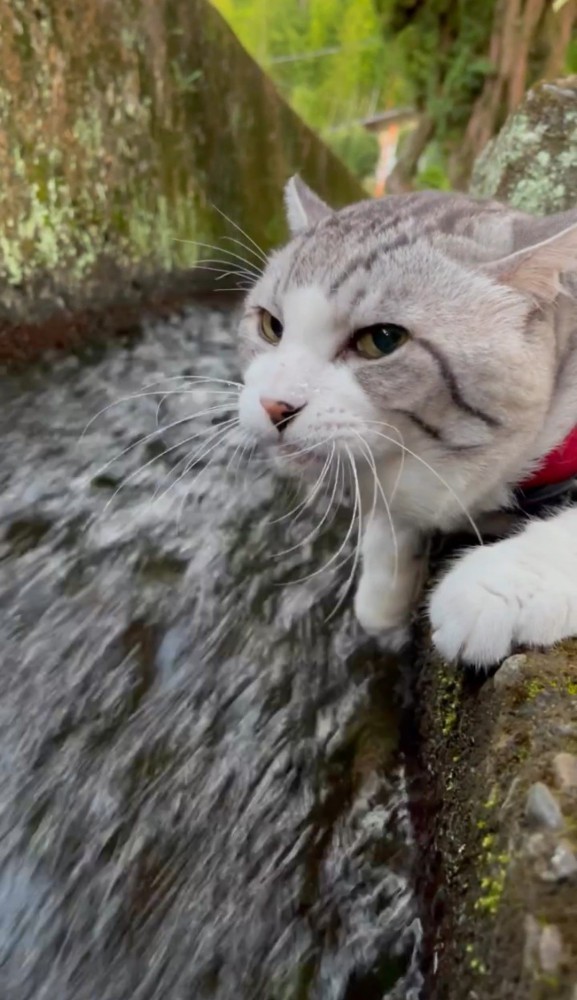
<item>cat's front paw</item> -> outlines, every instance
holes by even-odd
[[[517,646],[549,646],[577,631],[577,594],[571,580],[544,564],[543,558],[525,551],[521,538],[477,549],[463,556],[447,574],[434,591],[430,601],[429,610],[435,648],[448,661],[460,661],[481,670],[499,663]]]
[[[372,580],[362,576],[355,595],[354,606],[356,617],[363,629],[369,634],[379,638],[382,647],[397,653],[408,643],[410,636],[410,608],[398,601],[392,593]]]

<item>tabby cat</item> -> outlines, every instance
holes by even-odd
[[[577,211],[537,218],[498,203],[458,194],[423,192],[364,201],[335,212],[295,176],[284,191],[292,240],[269,258],[260,278],[248,292],[240,328],[244,387],[239,402],[240,426],[290,461],[325,469],[346,468],[355,487],[363,533],[362,565],[355,598],[357,620],[395,650],[407,641],[410,619],[424,582],[427,541],[435,532],[451,533],[471,524],[476,533],[491,512],[519,510],[513,531],[496,541],[472,546],[461,553],[430,593],[427,604],[435,646],[445,658],[484,669],[500,661],[518,646],[547,646],[577,633],[577,506],[570,506],[568,485],[577,468],[577,288],[571,273],[577,271]],[[519,498],[540,487],[562,483],[562,502],[545,502],[539,517],[522,517]]]

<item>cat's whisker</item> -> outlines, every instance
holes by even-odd
[[[199,480],[207,471],[211,466],[214,459],[214,453],[217,448],[221,446],[228,436],[232,434],[238,425],[238,420],[231,422],[231,426],[226,427],[223,434],[215,441],[209,449],[199,456],[197,455],[192,462],[187,465],[184,471],[177,481],[179,481],[187,475],[195,465],[209,454],[213,454],[211,460],[197,473],[188,490],[183,497],[177,519],[177,525],[179,525],[183,515],[186,504],[190,497],[193,487],[196,488]]]
[[[384,504],[391,531],[394,555],[393,583],[395,583],[398,577],[399,557],[398,542],[395,530],[390,504],[385,494],[382,486],[379,480],[374,457],[368,444],[364,438],[357,432],[353,431],[360,441],[365,457],[367,463],[373,476],[375,491],[378,490]],[[376,492],[375,492],[373,502],[373,507],[371,511],[371,518],[374,514],[376,497]]]
[[[233,259],[233,257],[228,258],[216,257],[200,257],[190,266],[199,270],[209,271],[212,270],[220,273],[233,274],[245,274],[252,278],[256,281],[261,276],[262,272],[256,270],[251,261],[245,261],[239,257],[239,261],[243,260],[242,264]],[[189,240],[180,240],[179,242],[184,243],[193,242]],[[228,250],[222,250],[223,253],[228,253]],[[217,267],[212,265],[222,265]]]
[[[221,272],[224,277],[226,274],[244,276],[255,280],[260,277],[260,273],[248,267],[243,267],[231,260],[216,258],[203,258],[194,263],[194,268],[203,268],[207,270],[212,268]],[[220,267],[215,265],[221,265]]]
[[[400,448],[430,471],[433,476],[446,488],[457,504],[471,526],[479,543],[483,545],[483,539],[479,529],[476,523],[463,503],[447,481],[431,465],[405,445],[396,440],[388,435],[369,428],[371,433],[381,437]],[[379,421],[365,421],[366,424],[376,424],[383,426],[391,427],[392,425]]]
[[[230,279],[238,279],[234,288],[237,290],[246,290],[254,284],[250,276],[243,275],[238,272],[228,271],[225,272],[211,267],[206,267],[199,265],[197,269],[211,272],[215,272],[217,276],[214,280],[215,290],[222,291],[226,287],[234,287],[232,286],[223,286],[217,283]]]
[[[350,524],[343,540],[337,551],[318,569],[307,575],[298,579],[289,581],[287,585],[296,585],[314,578],[327,570],[331,566],[332,566],[346,548],[354,528],[357,511],[356,501],[351,516]],[[351,558],[348,554],[343,561],[335,566],[335,570],[345,563]]]
[[[238,419],[235,417],[228,421],[224,422],[217,427],[213,434],[209,436],[208,440],[203,441],[200,448],[196,449],[191,459],[190,452],[178,462],[176,468],[183,462],[187,462],[185,468],[167,488],[161,492],[154,495],[153,502],[158,502],[163,498],[201,461],[217,447],[218,447],[227,436],[233,429],[234,425],[238,424]],[[202,471],[204,471],[209,466],[205,466]],[[205,448],[208,443],[209,447]],[[194,481],[196,483],[197,476]]]
[[[230,277],[239,277],[244,283],[248,280],[252,280],[252,276],[243,274],[238,270],[230,270],[226,271],[220,268],[205,265],[202,263],[194,264],[194,269],[206,271],[218,274],[220,277],[214,280],[218,281]]]
[[[105,505],[99,516],[103,517],[109,507],[113,502],[118,494],[134,479],[147,468],[185,444],[209,432],[213,428],[209,427],[198,433],[178,442],[156,455],[123,478],[123,479]],[[142,443],[146,439],[140,439],[134,446]],[[108,465],[117,460],[121,456],[116,456]],[[185,420],[176,422],[177,424],[186,422],[189,418],[185,418]],[[146,437],[154,437],[158,431]],[[174,427],[174,424],[169,427]]]
[[[348,593],[355,576],[362,549],[362,536],[363,522],[360,485],[357,470],[353,457],[349,448],[345,446],[346,451],[349,461],[355,489],[352,522],[354,525],[355,513],[358,521],[357,538],[351,570],[344,584],[341,589],[341,595],[336,604],[325,620],[326,623],[333,618],[342,605]]]
[[[224,470],[224,475],[226,476],[233,472],[233,464],[236,457],[239,456],[234,482],[237,483],[240,466],[242,462],[242,457],[252,441],[248,435],[244,434],[235,449]]]
[[[276,524],[286,520],[302,508],[306,508],[311,501],[311,496],[309,492],[296,506],[280,517],[267,521],[268,525]],[[323,442],[316,443],[311,446],[292,453],[288,456],[291,459],[311,452],[329,443],[330,439],[325,439]],[[266,463],[270,463],[270,456],[258,459],[254,459],[252,464]]]
[[[263,265],[263,271],[268,262],[268,258],[261,253],[253,249],[241,240],[227,235],[222,237],[223,242],[225,240],[235,243],[250,253]]]
[[[343,465],[340,454],[336,451],[336,462],[335,477],[333,489],[329,503],[330,515],[324,527],[327,531],[334,522],[340,508],[344,501],[344,496],[345,480],[342,474],[343,470]],[[340,498],[335,502],[336,492],[340,484]]]
[[[265,253],[263,250],[255,240],[251,238],[247,232],[214,204],[212,204],[213,209],[234,227],[240,234],[246,238],[249,242],[258,252],[261,256],[265,265],[268,261]]]
[[[202,432],[185,439],[178,444],[186,444],[190,441],[204,437],[200,449],[217,436],[220,429],[234,421],[235,417],[224,423],[220,423],[216,428],[212,425]],[[163,493],[162,487],[172,476],[176,476],[177,471],[182,464],[188,462],[190,458],[190,450],[188,450],[185,455],[178,460],[173,467],[170,468],[157,487],[152,498],[153,504]],[[169,486],[166,492],[181,478],[178,475]]]
[[[215,251],[220,254],[227,255],[229,259],[226,261],[229,265],[235,260],[241,261],[245,265],[251,268],[255,274],[263,274],[263,268],[257,270],[256,266],[253,262],[248,260],[243,256],[225,247],[215,245],[193,240],[186,240],[179,238],[173,238],[173,242],[178,242],[203,248]]]
[[[306,545],[308,541],[317,536],[331,509],[331,505],[335,490],[333,488],[333,494],[325,512],[319,523],[307,535],[296,544],[275,554],[277,559],[296,550]],[[324,481],[329,472],[330,467],[335,454],[335,445],[333,444],[332,449],[326,461],[322,471],[317,481],[314,493],[309,499],[310,503],[316,495],[321,489]]]
[[[143,393],[139,398],[143,396],[161,397],[157,405],[155,418],[156,426],[161,432],[164,429],[160,423],[160,415],[163,404],[168,397],[174,395],[189,395],[194,396],[198,390],[194,388],[193,389],[171,390],[164,392],[157,391],[150,393]],[[232,397],[238,399],[239,392],[230,390],[210,390],[202,389],[201,392],[214,396],[225,396],[229,398],[229,402],[225,404],[226,408],[232,409],[234,405]]]
[[[149,383],[146,383],[139,392],[122,397],[108,404],[91,417],[81,434],[78,443],[82,441],[89,427],[104,413],[121,403],[137,399],[149,394],[146,390],[163,383],[181,380],[204,382],[211,382],[224,384],[236,387],[236,392],[231,389],[231,395],[238,395],[244,386],[240,383],[227,380],[202,376],[196,376],[178,375],[168,377],[164,376],[160,377]],[[178,393],[193,390],[174,390]],[[163,392],[166,390],[158,390],[158,392]],[[210,391],[203,388],[204,392]]]
[[[141,438],[133,442],[120,452],[115,455],[110,459],[93,474],[92,478],[96,478],[108,470],[113,464],[136,448],[151,441],[160,434],[165,433],[195,419],[217,412],[230,410],[230,404],[224,403],[213,407],[193,413],[173,422],[165,427],[158,427],[153,431]]]

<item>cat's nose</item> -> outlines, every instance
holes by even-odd
[[[282,400],[276,400],[266,397],[261,397],[260,401],[263,408],[269,417],[272,423],[276,426],[279,431],[282,431],[286,425],[304,408],[301,406],[294,406]]]

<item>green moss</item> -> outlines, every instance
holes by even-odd
[[[439,683],[439,707],[441,718],[441,733],[446,737],[452,733],[456,726],[458,715],[459,687],[459,683],[456,675],[445,668],[441,675]]]
[[[473,909],[478,912],[493,916],[497,911],[502,900],[508,869],[511,859],[508,853],[496,850],[498,839],[496,818],[494,814],[499,800],[499,790],[496,784],[491,788],[489,796],[481,806],[482,816],[477,822],[477,828],[482,835],[480,843],[476,868],[478,877],[479,892],[473,904]]]
[[[151,6],[141,0],[91,0],[65,5],[58,0],[36,0],[33,17],[25,0],[0,0],[0,218],[0,280],[5,286],[4,304],[16,301],[14,290],[43,282],[43,296],[30,292],[28,309],[36,308],[40,298],[59,300],[54,288],[61,286],[68,304],[72,293],[84,296],[96,285],[109,289],[111,275],[152,274],[190,268],[200,256],[216,256],[193,241],[213,243],[226,231],[242,237],[212,206],[223,212],[266,249],[285,237],[281,191],[288,176],[297,169],[329,200],[338,205],[362,197],[363,192],[345,168],[286,105],[207,0],[159,0]],[[226,105],[224,117],[213,110]]]
[[[524,693],[526,700],[533,700],[545,691],[564,693],[571,697],[577,696],[577,679],[571,676],[562,676],[558,677],[552,676],[534,677],[527,681],[524,686]]]
[[[484,864],[491,867],[491,873],[482,877],[480,881],[481,894],[474,903],[474,909],[492,915],[496,913],[502,899],[505,885],[509,860],[508,856],[504,854],[494,857],[491,852],[486,852],[483,859]]]
[[[511,116],[497,137],[480,156],[474,168],[472,189],[477,195],[500,198],[525,211],[537,214],[551,213],[573,207],[575,188],[577,184],[577,120],[575,83],[567,82],[567,86],[560,88],[550,84],[540,84],[529,93],[517,113]]]

